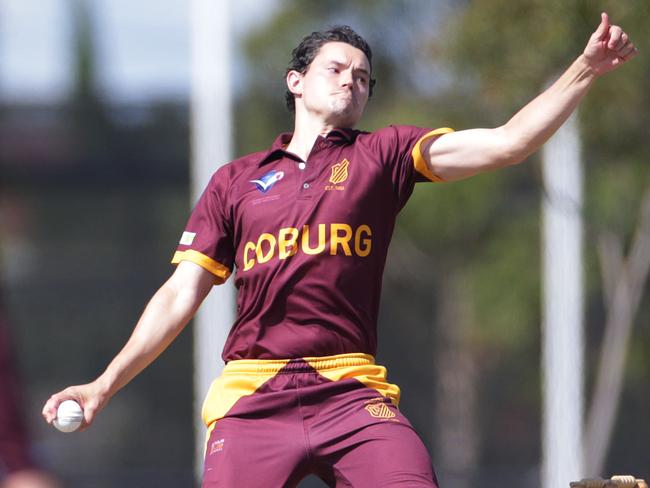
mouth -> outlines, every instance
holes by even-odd
[[[354,97],[351,92],[337,91],[332,94],[333,98],[347,103],[355,104],[356,102]]]

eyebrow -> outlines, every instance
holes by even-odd
[[[338,67],[347,65],[345,63],[338,61],[332,59],[328,61],[329,64],[333,64],[337,66]],[[370,72],[364,68],[360,67],[362,68],[355,68],[354,71],[356,72],[360,72],[368,76],[370,76]]]

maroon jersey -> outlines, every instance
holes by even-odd
[[[222,354],[223,360],[316,357],[358,352],[376,355],[376,326],[384,265],[397,214],[407,202],[416,182],[439,180],[428,169],[420,153],[420,144],[427,139],[451,131],[447,129],[432,130],[406,126],[392,126],[372,133],[350,130],[334,130],[325,137],[318,137],[306,162],[284,150],[292,134],[281,134],[268,151],[255,153],[229,163],[216,171],[192,213],[172,262],[187,260],[197,263],[215,275],[215,283],[223,283],[236,267],[237,315]]]

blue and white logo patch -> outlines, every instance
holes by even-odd
[[[259,179],[255,180],[250,180],[250,182],[255,184],[257,188],[260,192],[265,193],[273,187],[275,183],[281,180],[284,176],[284,172],[282,171],[271,170]]]

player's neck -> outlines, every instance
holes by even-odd
[[[293,136],[286,150],[298,156],[306,162],[311,151],[318,136],[324,137],[336,127],[332,124],[326,122],[319,118],[306,116],[297,110],[295,120]]]

